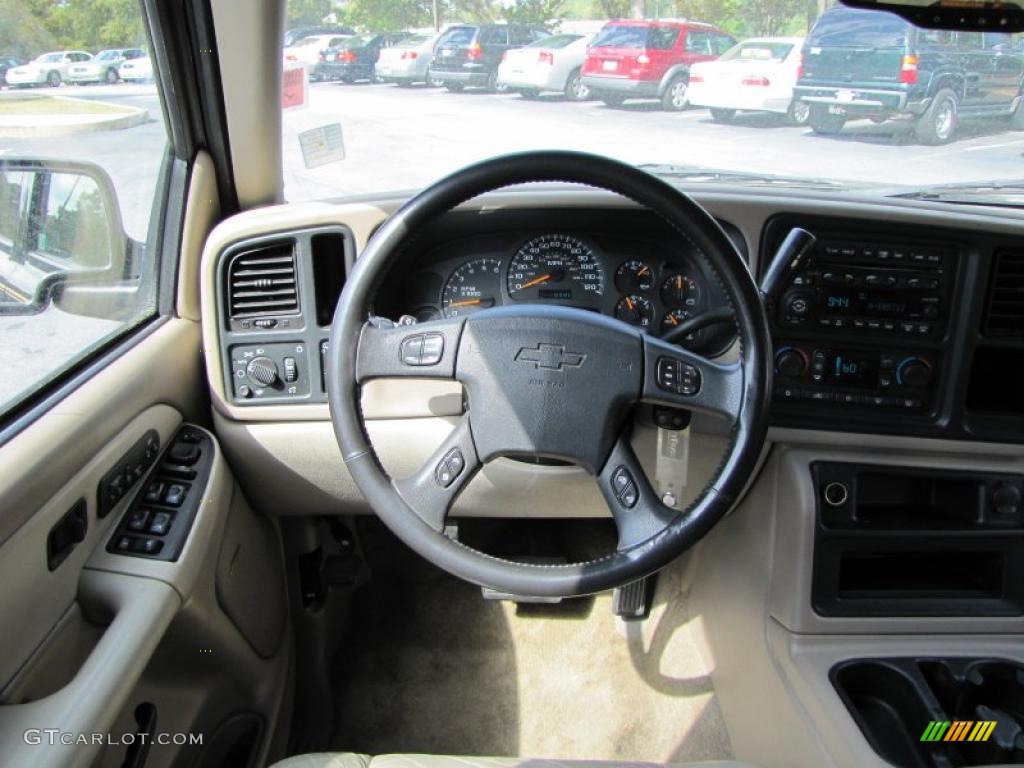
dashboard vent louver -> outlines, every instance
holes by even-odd
[[[984,322],[984,332],[987,337],[1024,337],[1024,251],[996,251],[995,258]]]
[[[228,294],[230,315],[231,319],[270,315],[295,314],[298,310],[297,280],[294,243],[281,243],[246,251],[233,257],[228,268]]]

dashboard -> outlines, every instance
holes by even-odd
[[[850,215],[847,206],[816,204],[814,213],[767,203],[750,217],[750,200],[710,207],[723,228],[758,275],[786,234],[794,227],[808,228],[819,240],[809,266],[793,276],[771,320],[775,362],[772,424],[779,428],[1013,443],[1024,442],[1024,302],[1019,301],[1024,263],[1024,242],[1013,219],[988,217],[985,226],[952,227],[948,216],[909,215],[897,224],[887,218],[891,211],[861,218]],[[408,244],[377,293],[373,313],[407,324],[521,302],[571,305],[612,316],[660,337],[691,315],[728,304],[711,265],[687,240],[653,215],[633,207],[579,204],[578,192],[561,205],[506,205],[461,209],[436,220]],[[326,419],[326,385],[323,356],[334,308],[357,250],[357,237],[346,223],[321,223],[225,240],[211,258],[211,280],[215,286],[216,327],[209,334],[219,357],[212,373],[225,407],[236,420]],[[725,321],[679,342],[710,357],[729,354],[735,342],[733,324]]]

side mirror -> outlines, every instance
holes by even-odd
[[[85,162],[30,158],[0,157],[0,314],[26,314],[42,311],[58,295],[72,285],[122,282],[130,277],[133,247],[124,231],[114,186],[108,174],[98,166]]]

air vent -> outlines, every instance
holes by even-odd
[[[228,266],[228,294],[230,314],[232,319],[272,315],[295,314],[298,310],[298,301],[294,243],[284,243],[276,245],[265,246],[235,255]]]
[[[985,335],[992,337],[1024,337],[1024,251],[1000,251],[995,254],[995,260],[984,324]]]

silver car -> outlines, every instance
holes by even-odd
[[[512,91],[517,91],[525,97],[534,97],[543,92],[562,92],[570,101],[581,101],[589,98],[589,89],[583,84],[580,72],[586,56],[589,37],[576,34],[556,34],[521,48],[507,50],[503,56],[498,71],[498,84]]]
[[[375,74],[378,80],[403,85],[410,85],[419,82],[428,82],[429,69],[433,59],[433,48],[440,33],[415,33],[387,48],[381,49],[375,68]]]

